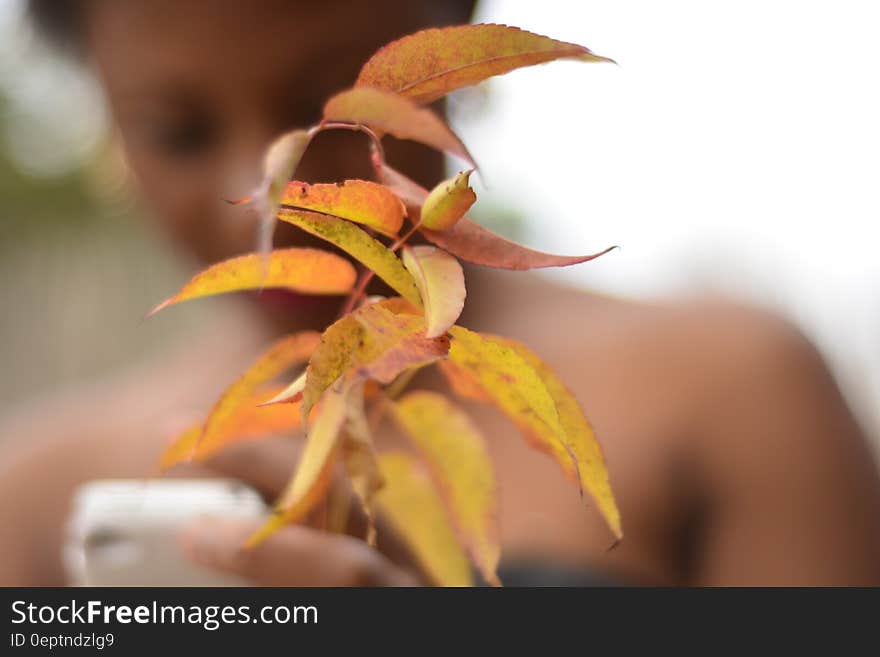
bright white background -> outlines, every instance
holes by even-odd
[[[617,61],[620,66],[559,62],[520,71],[489,82],[484,96],[457,98],[451,120],[483,168],[489,188],[480,195],[482,204],[510,206],[528,218],[525,237],[532,246],[565,253],[587,253],[615,243],[623,249],[598,261],[557,274],[578,284],[622,294],[662,296],[709,289],[773,306],[796,321],[827,355],[850,396],[868,423],[880,422],[880,117],[880,3],[850,0],[820,2],[775,0],[724,2],[690,1],[482,0],[477,20],[510,24],[586,46]]]

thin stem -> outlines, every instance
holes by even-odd
[[[317,133],[324,130],[337,129],[343,129],[362,132],[370,138],[372,148],[381,163],[385,164],[385,153],[379,137],[374,131],[365,125],[361,124],[332,121],[323,121],[312,129]]]

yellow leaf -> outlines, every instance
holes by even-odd
[[[332,482],[333,471],[340,445],[339,435],[346,416],[347,397],[351,387],[345,380],[340,378],[327,390],[306,441],[305,446],[292,479],[277,501],[275,514],[246,541],[249,548],[257,545],[285,525],[296,522],[308,513],[323,497]]]
[[[386,484],[376,495],[377,504],[394,531],[407,545],[428,577],[434,584],[442,586],[473,586],[473,578],[468,560],[458,541],[449,521],[444,505],[429,476],[414,459],[401,452],[390,452],[379,455],[379,467]]]
[[[487,452],[482,435],[463,411],[441,394],[427,391],[416,391],[406,395],[394,405],[394,416],[424,457],[459,533],[487,582],[499,585],[496,571],[500,555],[499,539],[496,521],[497,507],[496,484],[492,463]]]
[[[447,152],[473,164],[473,159],[460,140],[436,113],[419,106],[403,96],[383,90],[369,87],[358,87],[343,91],[328,100],[324,108],[324,120],[329,121],[365,125],[380,133],[388,133],[397,138],[417,141],[441,151]]]
[[[622,537],[621,519],[611,487],[602,448],[592,428],[574,396],[548,365],[526,346],[512,339],[493,336],[500,343],[507,345],[532,366],[541,378],[555,403],[564,433],[564,442],[577,464],[581,484],[593,498],[612,532],[618,540]]]
[[[585,47],[559,41],[504,25],[481,24],[428,29],[404,37],[385,46],[372,56],[360,71],[356,85],[380,88],[404,95],[421,104],[427,104],[459,88],[475,84],[489,77],[503,74],[518,68],[546,62],[561,58],[572,58],[594,62],[611,60],[595,55]]]
[[[476,201],[476,196],[473,190],[469,185],[469,178],[474,169],[461,172],[451,179],[441,182],[429,193],[421,208],[421,225],[428,229],[440,231],[447,230],[458,222]]]
[[[275,390],[259,392],[251,395],[230,415],[222,428],[216,432],[211,443],[199,442],[204,430],[204,423],[193,425],[179,435],[165,451],[160,460],[160,470],[164,471],[177,464],[192,461],[199,461],[209,458],[231,444],[275,435],[288,434],[298,430],[301,426],[299,409],[296,405],[278,406],[267,408],[261,407],[261,403],[273,394]]]
[[[464,274],[460,264],[456,259],[443,251],[431,246],[405,247],[402,258],[403,264],[412,275],[423,301],[427,326],[426,337],[431,338],[443,335],[456,321],[462,312],[466,295]]]
[[[295,225],[312,234],[333,244],[352,256],[374,272],[391,287],[409,301],[421,307],[421,300],[411,276],[394,253],[356,226],[345,220],[309,212],[282,209],[279,213],[279,219]]]
[[[211,266],[195,276],[174,296],[157,305],[148,315],[152,315],[173,304],[186,300],[229,292],[267,288],[284,288],[307,294],[343,294],[351,291],[355,281],[356,273],[351,263],[336,254],[312,248],[291,248],[271,252],[267,267],[258,254],[250,254],[230,259]]]
[[[334,216],[368,226],[387,236],[395,236],[402,226],[405,211],[402,202],[389,190],[384,186],[371,181],[359,180],[348,180],[343,183],[313,184],[295,181],[287,184],[281,197],[281,205],[292,209],[309,210]]]
[[[533,446],[551,455],[581,490],[585,488],[594,498],[600,511],[617,539],[622,537],[620,518],[608,481],[608,475],[598,443],[575,400],[547,366],[521,344],[491,335],[484,335],[456,326],[449,330],[453,338],[449,354],[450,360],[463,369],[478,383],[487,397],[518,425]]]

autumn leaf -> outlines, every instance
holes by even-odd
[[[380,242],[369,236],[366,232],[345,220],[309,212],[288,210],[282,209],[279,213],[279,219],[297,226],[304,230],[333,244],[352,256],[370,269],[391,287],[405,298],[420,307],[421,299],[412,277],[406,270],[397,256]]]
[[[374,182],[361,180],[348,180],[340,184],[309,184],[296,181],[288,183],[285,187],[280,200],[281,205],[294,209],[309,210],[334,216],[368,226],[385,235],[393,237],[397,234],[402,225],[405,212],[402,202],[387,188]]]
[[[351,291],[355,281],[356,273],[351,263],[336,254],[312,248],[290,248],[271,252],[267,267],[258,254],[250,254],[226,260],[211,266],[195,276],[174,296],[162,302],[149,312],[150,316],[171,305],[186,300],[230,292],[268,288],[284,288],[306,294],[343,294]]]
[[[394,532],[408,547],[426,575],[433,584],[441,586],[473,586],[473,577],[467,557],[459,544],[443,503],[430,477],[416,460],[404,453],[395,451],[381,454],[378,459],[380,471],[386,483],[376,496],[377,505]]]
[[[444,335],[431,338],[426,335],[426,326],[423,318],[416,315],[396,314],[379,304],[373,304],[362,308],[352,315],[359,324],[365,329],[362,341],[355,356],[357,362],[356,373],[360,377],[388,384],[404,371],[430,364],[446,356],[450,345],[449,339]]]
[[[533,250],[506,239],[468,219],[464,218],[446,231],[437,231],[422,229],[421,233],[431,242],[465,261],[480,265],[511,270],[525,270],[550,267],[563,267],[590,261],[618,248],[613,246],[594,254],[579,256],[561,256]]]
[[[537,251],[508,240],[464,217],[447,230],[437,231],[422,227],[420,231],[429,241],[455,256],[470,263],[497,268],[515,270],[568,266],[589,261],[609,252],[618,247],[611,247],[595,254],[579,256],[561,256]],[[407,206],[412,222],[417,222],[420,216],[421,208],[429,192],[400,172],[374,158],[373,163],[380,181],[391,189]]]
[[[452,338],[449,354],[450,361],[468,373],[480,386],[488,398],[514,422],[520,427],[533,446],[551,455],[560,465],[568,476],[575,481],[579,481],[576,464],[562,440],[563,432],[555,402],[537,372],[510,347],[494,339],[455,325],[449,332]]]
[[[496,484],[493,468],[481,434],[463,411],[442,395],[427,391],[416,391],[406,395],[394,404],[394,416],[425,459],[459,533],[487,582],[499,585],[496,571],[500,555],[500,549],[496,517],[497,513]]]
[[[479,334],[457,326],[449,330],[453,338],[449,354],[450,360],[471,375],[496,406],[518,425],[532,446],[551,455],[559,464],[568,477],[591,494],[615,537],[619,539],[622,535],[619,513],[613,498],[601,449],[586,419],[573,397],[545,364],[522,345],[505,338]]]
[[[424,336],[425,328],[424,318],[416,315],[397,314],[387,308],[395,305],[392,299],[362,307],[331,325],[323,333],[320,344],[310,358],[306,373],[306,383],[303,391],[302,412],[307,415],[320,396],[334,381],[347,372],[356,372],[357,377],[389,383],[404,370],[426,365],[446,356],[450,341],[445,337],[429,339]]]
[[[327,101],[323,113],[325,121],[365,125],[379,133],[387,133],[399,139],[413,140],[456,156],[473,165],[474,161],[464,145],[439,116],[430,110],[420,107],[408,99],[390,92],[366,87],[358,87],[341,92]]]
[[[434,338],[445,334],[460,316],[465,302],[466,290],[463,270],[457,260],[445,252],[430,246],[404,247],[402,258],[404,265],[412,275],[421,295],[425,311],[425,319],[427,324],[425,337]]]
[[[292,479],[276,503],[274,515],[247,540],[247,547],[254,547],[285,525],[297,522],[309,512],[324,496],[332,482],[333,470],[340,448],[340,434],[346,415],[346,407],[349,402],[350,383],[340,378],[323,395],[320,409],[307,437],[306,443]]]
[[[311,133],[304,130],[293,130],[278,137],[267,149],[264,157],[262,181],[250,196],[231,202],[234,204],[253,203],[258,216],[258,253],[264,256],[271,250],[275,215],[280,205],[282,193],[285,185],[293,175],[311,139]]]
[[[439,231],[447,230],[460,220],[477,199],[473,190],[469,185],[469,178],[474,169],[461,172],[451,179],[442,182],[433,189],[425,199],[421,209],[421,226],[428,229]]]
[[[294,405],[267,407],[261,407],[265,400],[276,394],[277,388],[251,394],[228,416],[222,426],[215,430],[211,441],[201,441],[205,426],[204,423],[195,424],[184,431],[170,444],[161,457],[159,467],[163,472],[176,464],[207,459],[230,445],[238,442],[291,433],[299,429],[301,425],[299,409]]]
[[[554,401],[564,433],[564,443],[577,464],[581,484],[593,498],[612,532],[618,540],[622,537],[621,519],[611,487],[602,448],[590,424],[577,401],[569,390],[548,365],[526,346],[514,340],[497,336],[490,336],[496,341],[509,347],[533,367],[540,377]]]
[[[489,77],[503,74],[515,69],[563,58],[572,58],[591,62],[612,61],[595,54],[583,46],[559,41],[512,27],[490,24],[481,24],[429,29],[406,36],[383,47],[362,67],[355,86],[375,87],[403,95],[420,104],[427,104],[457,89],[475,84]]]
[[[212,409],[204,424],[204,431],[199,442],[205,444],[205,448],[209,449],[216,437],[222,434],[230,416],[234,414],[248,396],[259,386],[274,379],[295,365],[305,363],[320,343],[320,334],[314,331],[304,331],[279,339],[269,348],[233,383],[228,387]]]

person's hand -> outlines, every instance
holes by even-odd
[[[291,525],[281,529],[255,548],[246,549],[242,547],[247,538],[260,526],[261,521],[236,521],[206,518],[188,527],[182,537],[185,552],[192,560],[200,565],[240,576],[257,585],[270,586],[412,586],[420,583],[414,576],[362,541],[348,535],[332,534],[302,525]]]
[[[351,535],[331,533],[303,524],[284,527],[255,548],[245,549],[244,543],[263,521],[244,521],[219,518],[203,518],[187,527],[181,537],[184,552],[200,565],[241,576],[257,585],[276,586],[412,586],[422,583],[406,551],[386,528],[380,528],[379,550],[368,546],[361,538],[365,529],[364,519],[357,508],[354,500],[348,530]],[[268,439],[245,444],[226,450],[197,468],[198,473],[237,479],[253,487],[270,503],[276,499],[293,472],[300,441],[285,439]],[[181,468],[175,474],[191,474],[193,468]]]

